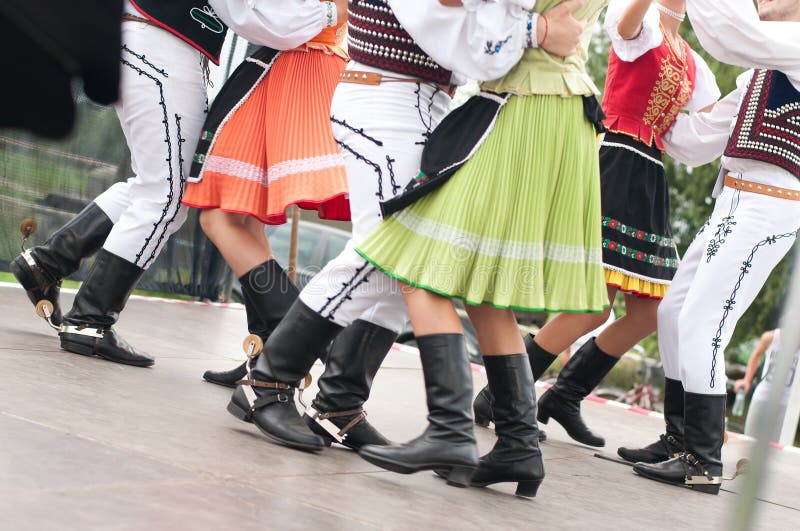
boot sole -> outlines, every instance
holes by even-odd
[[[266,431],[258,424],[252,421],[249,411],[244,410],[232,400],[227,405],[227,411],[237,418],[243,421],[254,424],[259,430],[270,442],[294,449],[310,452],[318,452],[324,449],[324,442],[320,445],[308,445],[285,439],[274,435]]]
[[[412,467],[402,463],[387,459],[374,457],[367,454],[359,453],[360,456],[368,462],[379,467],[393,472],[407,475],[427,470],[434,470],[446,481],[448,485],[463,488],[470,486],[472,476],[477,469],[477,466],[468,466],[437,463],[420,465]]]
[[[683,481],[679,482],[674,482],[645,473],[636,468],[632,470],[642,477],[665,484],[689,489],[708,494],[718,495],[721,485],[686,485]]]
[[[62,338],[61,343],[61,348],[66,351],[77,354],[89,357],[97,357],[109,361],[125,365],[139,367],[151,367],[155,362],[151,360],[133,361],[135,360],[123,360],[100,354],[95,352],[93,347],[79,343],[75,343]]]
[[[544,478],[535,480],[521,480],[510,478],[489,482],[471,482],[469,486],[477,488],[484,488],[501,483],[517,483],[517,488],[514,494],[519,497],[531,498],[535,497]],[[440,470],[434,470],[436,476],[441,479],[447,479],[448,471]]]

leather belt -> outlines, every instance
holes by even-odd
[[[428,85],[444,92],[451,96],[455,93],[456,85],[443,85],[419,78],[412,78],[387,75],[375,72],[371,72],[351,70],[347,70],[340,73],[340,82],[370,85],[379,85],[383,83],[418,83]]]
[[[142,17],[137,16],[129,13],[122,13],[122,21],[132,21],[144,23],[157,27],[158,27],[154,22],[149,19]]]
[[[735,189],[789,200],[800,201],[800,190],[787,189],[761,183],[758,183],[736,178],[727,173],[724,180],[724,185]]]

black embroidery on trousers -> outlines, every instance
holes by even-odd
[[[146,249],[157,231],[159,227],[166,217],[173,198],[174,177],[173,172],[172,155],[173,151],[169,127],[168,115],[167,110],[162,82],[152,75],[148,73],[123,58],[122,63],[137,72],[140,76],[143,75],[154,81],[159,91],[159,104],[162,110],[163,116],[162,122],[165,129],[165,139],[164,141],[167,145],[167,157],[165,160],[168,166],[168,181],[170,191],[168,195],[168,201],[163,210],[160,219],[154,224],[150,235],[146,237],[143,245],[140,251],[136,254],[134,264],[138,265]]]
[[[398,185],[396,181],[394,171],[393,164],[397,160],[392,158],[388,155],[386,155],[387,165],[388,171],[389,169],[391,188],[392,186],[392,196],[396,196],[398,192],[402,187]]]
[[[711,345],[713,349],[712,354],[710,380],[710,386],[713,390],[715,386],[716,365],[717,359],[722,342],[721,338],[723,329],[729,314],[733,309],[736,303],[736,298],[739,291],[746,276],[752,267],[754,257],[759,250],[766,245],[773,245],[780,240],[791,237],[797,237],[800,230],[778,235],[772,235],[765,238],[754,246],[740,268],[740,273],[737,281],[731,294],[724,304],[722,318],[715,336],[712,340]]]
[[[135,57],[139,59],[146,65],[150,67],[158,73],[165,77],[169,77],[169,75],[164,69],[160,69],[152,63],[147,60],[144,54],[138,54],[134,52],[124,44],[122,46],[122,50],[126,51]]]
[[[186,141],[181,134],[181,116],[175,113],[176,132],[178,144],[179,188],[178,193],[177,203],[171,218],[164,224],[164,227],[156,243],[151,252],[151,255],[142,267],[147,268],[157,256],[157,252],[162,242],[166,236],[169,227],[174,221],[181,209],[181,203],[185,190],[184,160],[182,154],[182,145]],[[171,188],[167,199],[172,203],[173,195]]]
[[[427,121],[423,114],[421,95],[421,90],[422,84],[417,82],[417,87],[415,91],[417,98],[416,108],[417,108],[421,123],[425,127],[426,131],[422,133],[423,139],[422,141],[415,142],[416,145],[426,145],[432,132],[433,127],[432,108],[434,104],[434,97],[439,91],[438,87],[430,94],[427,109]]]
[[[349,152],[359,160],[372,167],[378,177],[378,190],[375,195],[382,201],[384,200],[382,179],[383,173],[380,165],[370,160],[346,144],[338,140],[337,139],[337,144],[342,148]]]
[[[728,215],[722,218],[721,223],[717,224],[717,229],[713,237],[709,240],[706,252],[706,260],[708,264],[718,253],[720,248],[726,241],[727,237],[731,235],[733,231],[733,227],[738,223],[735,220],[734,214],[738,206],[741,192],[735,189],[735,195],[731,203]]]
[[[365,261],[363,265],[356,269],[355,273],[351,277],[350,279],[342,283],[341,289],[335,294],[327,299],[327,302],[317,311],[322,316],[327,308],[339,297],[346,296],[352,293],[351,287],[354,283],[357,285],[361,283],[361,281],[357,281],[358,277],[368,268],[369,263]],[[342,303],[339,303],[336,308],[340,307]],[[370,273],[368,272],[363,276],[365,277]]]
[[[704,233],[706,229],[710,226],[710,219],[707,219],[706,221],[701,227],[696,234],[694,238],[695,239],[696,239]]]
[[[361,279],[351,285],[345,294],[340,298],[338,303],[333,307],[325,318],[332,321],[334,320],[334,315],[346,301],[352,300],[352,294],[361,285],[369,282],[368,278],[370,274],[374,272],[375,268],[370,266],[368,271],[363,275]],[[370,265],[365,262],[365,266]]]
[[[357,128],[349,124],[345,120],[340,120],[331,115],[330,120],[335,123],[350,130],[355,133],[379,146],[383,147],[383,142],[365,133],[363,128]]]

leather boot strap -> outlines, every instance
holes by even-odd
[[[250,379],[245,379],[236,381],[236,385],[242,385],[252,387],[272,389],[281,390],[288,390],[292,388],[290,385],[276,382],[268,382]]]
[[[352,428],[365,419],[367,415],[366,411],[362,408],[336,412],[319,412],[312,408],[308,408],[306,413],[319,424],[339,442],[343,440],[345,436]],[[330,419],[335,418],[348,417],[354,416],[344,427],[340,428],[332,423]]]
[[[40,289],[47,288],[59,281],[53,277],[39,265],[33,256],[30,249],[24,251],[21,255],[30,269],[35,281]]]

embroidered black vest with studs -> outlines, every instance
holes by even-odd
[[[212,60],[215,64],[219,64],[219,58],[227,29],[210,6],[206,0],[131,0],[131,4],[145,17],[155,24],[174,34],[192,46]]]
[[[800,92],[791,83],[784,73],[773,70],[756,70],[742,103],[737,121],[725,152],[726,156],[767,162],[783,168],[800,179]]]
[[[348,51],[352,59],[361,63],[394,72],[413,76],[439,84],[450,84],[451,72],[440,66],[419,47],[400,24],[385,0],[350,0],[348,10]]]

